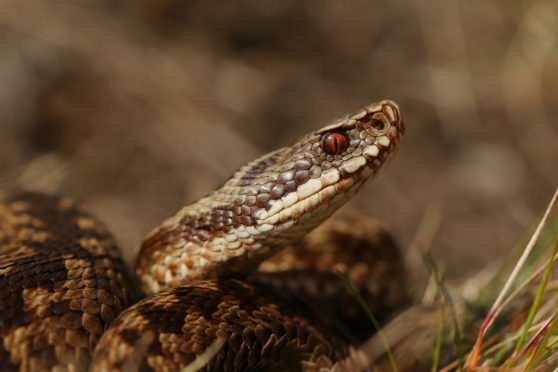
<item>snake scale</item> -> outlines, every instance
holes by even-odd
[[[0,193],[0,364],[1,370],[112,371],[174,371],[187,367],[191,370],[293,370],[354,369],[362,359],[354,345],[364,325],[356,325],[352,334],[329,315],[342,318],[341,309],[357,314],[358,310],[342,304],[347,293],[332,272],[333,267],[345,272],[365,288],[372,274],[376,288],[368,291],[370,304],[388,299],[398,285],[388,279],[390,270],[398,264],[396,249],[387,231],[358,218],[328,222],[316,232],[306,236],[364,186],[396,151],[404,131],[404,121],[397,104],[384,100],[335,120],[328,125],[304,136],[292,145],[272,152],[243,166],[222,186],[198,201],[185,207],[157,227],[144,239],[136,259],[135,272],[147,297],[134,304],[138,291],[122,260],[111,235],[103,225],[68,199],[35,193]],[[377,256],[367,245],[373,239],[376,245],[384,247],[384,253]],[[395,305],[400,299],[392,294],[391,300]],[[394,264],[373,265],[383,260]]]

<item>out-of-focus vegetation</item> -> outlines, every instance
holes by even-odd
[[[129,261],[145,232],[184,204],[208,193],[240,165],[258,155],[284,145],[336,116],[387,96],[399,102],[407,119],[407,132],[398,158],[351,205],[388,223],[405,249],[413,242],[425,210],[439,210],[441,224],[428,245],[450,281],[469,277],[491,262],[498,262],[533,226],[558,183],[558,3],[554,1],[403,1],[325,0],[308,2],[243,0],[234,2],[129,0],[1,0],[0,5],[0,188],[23,188],[62,193],[77,199],[101,218],[119,238]],[[422,263],[410,256],[411,275],[424,276]]]

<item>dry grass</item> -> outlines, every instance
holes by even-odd
[[[504,262],[499,269],[488,268],[488,273],[481,273],[478,278],[472,278],[470,283],[457,287],[449,287],[444,281],[444,275],[426,249],[422,248],[425,266],[431,274],[432,286],[428,286],[422,302],[405,311],[381,329],[379,335],[375,336],[361,347],[361,352],[367,355],[378,371],[386,370],[479,371],[504,370],[547,370],[558,365],[556,336],[558,323],[556,310],[558,281],[554,264],[558,256],[558,188],[538,225],[522,249],[515,249],[509,257],[518,261],[513,265]],[[417,236],[431,236],[438,223],[431,224],[425,221],[438,221],[431,213],[426,215]],[[472,286],[476,287],[476,291],[471,291]]]
[[[557,189],[542,218],[521,256],[498,295],[486,317],[481,324],[477,339],[469,355],[467,367],[471,370],[477,370],[484,366],[493,366],[499,368],[526,370],[544,369],[556,363],[555,359],[556,347],[550,337],[556,333],[556,313],[555,306],[557,299],[557,294],[554,289],[556,279],[552,279],[553,268],[558,252],[558,220],[557,215],[558,193]],[[485,336],[499,315],[506,310],[510,313],[509,306],[512,301],[530,303],[530,311],[526,314],[516,314],[512,321],[498,332],[500,337],[492,337],[490,344],[485,343]],[[537,264],[527,264],[528,259],[537,245],[539,249],[539,259]],[[518,280],[520,272],[527,274],[528,279]],[[513,286],[517,287],[510,295],[510,291]],[[521,327],[517,328],[518,323]]]

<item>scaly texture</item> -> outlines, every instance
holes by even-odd
[[[403,118],[394,102],[383,101],[336,120],[327,126],[305,136],[291,146],[270,153],[241,168],[222,187],[195,203],[185,207],[157,228],[144,240],[136,262],[136,269],[146,293],[156,293],[165,288],[169,289],[132,307],[118,318],[114,328],[105,334],[96,349],[94,370],[117,370],[133,359],[134,366],[147,370],[174,370],[185,367],[200,357],[215,340],[223,341],[223,347],[204,365],[204,369],[233,371],[260,368],[267,369],[316,370],[344,365],[350,350],[346,339],[336,339],[338,353],[331,351],[332,339],[326,330],[338,328],[334,322],[328,322],[322,315],[335,315],[336,311],[302,311],[302,303],[294,306],[277,293],[283,293],[272,273],[258,273],[249,284],[226,278],[246,275],[255,270],[262,261],[298,240],[323,221],[342,205],[379,171],[387,159],[395,153],[404,130]],[[374,289],[356,268],[354,258],[347,272],[361,281],[369,295],[386,298],[390,295]],[[153,336],[147,339],[138,338],[138,329]],[[168,317],[175,319],[174,326],[169,326]],[[333,259],[323,260],[325,266],[332,264]],[[316,323],[329,325],[318,330]],[[384,249],[390,245],[380,238]],[[321,272],[331,280],[333,274]],[[312,335],[310,345],[305,335]],[[387,275],[385,271],[378,276],[382,279]],[[337,254],[345,245],[341,242]],[[316,253],[308,252],[305,259]],[[342,293],[338,286],[333,292]],[[313,269],[324,268],[316,264]]]
[[[306,371],[329,370],[335,368],[346,371],[357,371],[363,366],[353,345],[360,344],[350,335],[355,335],[361,339],[372,334],[372,326],[356,302],[333,272],[338,269],[350,277],[378,318],[383,319],[406,304],[402,267],[398,250],[389,234],[374,220],[357,215],[332,219],[311,233],[301,242],[263,264],[265,270],[254,273],[244,283],[238,280],[200,281],[166,290],[139,303],[124,312],[101,339],[94,355],[93,371],[143,370],[148,371],[179,370],[206,354],[217,339],[223,343],[214,358],[208,358],[203,365],[206,371],[273,370]]]
[[[58,367],[66,369],[80,370],[88,365],[91,352],[103,332],[119,313],[130,304],[130,285],[125,274],[125,267],[112,238],[105,228],[89,215],[78,209],[69,200],[30,193],[8,197],[0,196],[0,334],[2,341],[0,345],[0,364],[2,370],[45,371]]]
[[[287,244],[295,242],[322,222],[351,197],[380,170],[387,159],[395,153],[404,130],[403,118],[396,104],[386,100],[340,118],[328,125],[303,137],[291,146],[274,151],[242,167],[221,187],[206,197],[184,208],[157,228],[144,240],[136,262],[136,270],[145,292],[150,293],[195,280],[245,274],[254,270],[260,262],[276,253]]]
[[[92,370],[97,371],[116,371],[129,368],[133,370],[164,370],[177,371],[193,362],[218,338],[227,340],[215,357],[210,359],[204,368],[209,371],[270,370],[280,371],[311,370],[332,367],[332,362],[348,354],[348,347],[316,320],[311,322],[307,316],[310,311],[300,303],[283,298],[268,288],[233,280],[195,282],[187,286],[169,289],[143,300],[121,314],[99,343]]]
[[[242,167],[222,187],[163,222],[143,241],[135,269],[146,293],[156,293],[126,310],[113,321],[116,315],[130,303],[131,288],[114,242],[102,225],[67,200],[35,194],[0,198],[0,361],[5,369],[36,370],[47,369],[75,370],[88,369],[90,352],[97,344],[93,356],[93,370],[176,370],[207,357],[216,341],[221,344],[201,366],[206,370],[288,370],[355,369],[362,357],[351,347],[352,337],[330,317],[339,315],[338,311],[321,309],[315,285],[305,286],[306,293],[289,284],[291,295],[277,282],[282,275],[293,277],[294,273],[281,264],[272,269],[272,265],[243,282],[237,278],[248,275],[265,259],[300,239],[329,216],[376,174],[397,148],[404,129],[403,119],[395,103],[383,101],[338,119],[320,130],[308,134],[291,146],[273,152]],[[318,253],[314,249],[321,244],[330,253],[306,268],[299,278],[309,279],[308,270],[320,278],[333,278],[326,268],[334,264],[333,255],[340,255],[346,273],[356,280],[370,300],[389,297],[382,288],[365,278],[373,270],[382,272],[374,278],[384,281],[386,271],[359,266],[359,259],[375,259],[375,255],[357,253],[368,246],[359,242],[371,238],[363,232],[352,234],[338,229],[336,234],[317,244],[299,247],[297,252],[284,255],[281,260],[299,269],[298,260],[309,260]],[[394,244],[383,236],[371,244],[389,250]],[[325,244],[337,236],[345,236],[339,244]],[[385,261],[396,262],[395,256],[380,254]],[[344,245],[357,259],[343,252]],[[101,335],[111,322],[110,330]],[[338,287],[330,293],[341,293]],[[388,292],[395,287],[387,284]]]
[[[320,309],[321,316],[331,319],[335,319],[347,327],[350,333],[362,341],[375,331],[372,324],[356,300],[337,276],[336,272],[342,273],[348,277],[379,321],[384,321],[396,311],[410,302],[406,292],[406,275],[399,249],[390,233],[378,222],[359,214],[353,213],[331,218],[300,241],[263,263],[257,272],[250,277],[251,281],[262,282],[271,286],[282,293],[287,293]]]

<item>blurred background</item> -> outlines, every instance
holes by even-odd
[[[408,129],[398,156],[375,181],[348,206],[384,221],[396,235],[404,251],[416,243],[426,216],[438,216],[440,223],[426,243],[452,280],[462,280],[508,254],[533,229],[558,183],[558,2],[553,0],[525,1],[496,0],[478,1],[437,0],[429,1],[358,0],[280,1],[243,0],[231,2],[164,0],[1,0],[0,5],[0,189],[29,189],[65,194],[77,200],[107,223],[123,247],[127,260],[131,260],[142,237],[161,220],[219,185],[239,166],[257,156],[289,143],[337,116],[386,97],[398,101],[405,115]]]

